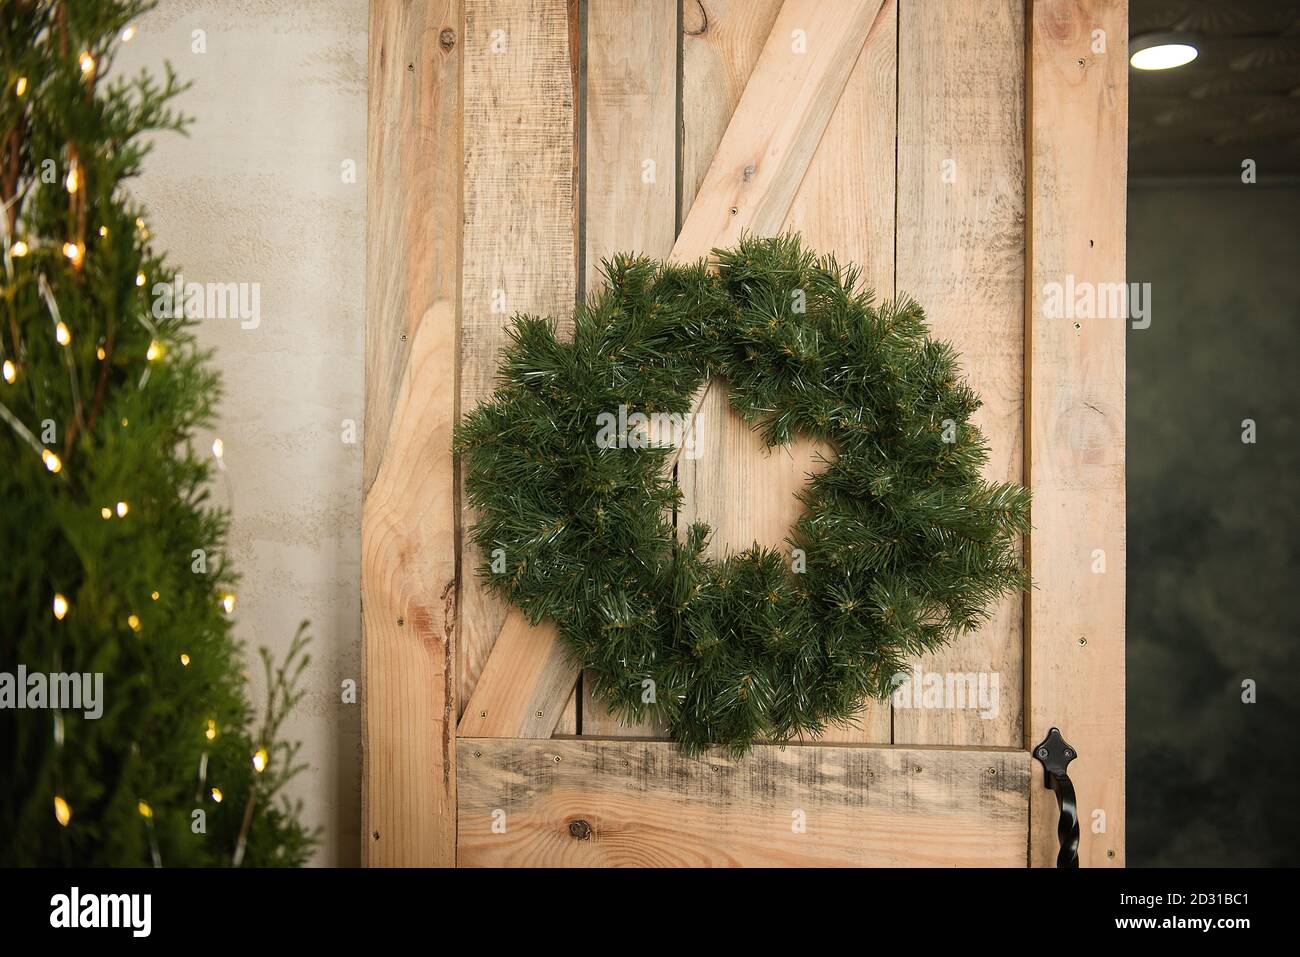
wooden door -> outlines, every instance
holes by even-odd
[[[1029,751],[1055,725],[1075,747],[1084,866],[1123,865],[1124,318],[1070,321],[1044,316],[1044,290],[1055,283],[1123,282],[1127,50],[1126,0],[406,0],[371,3],[363,609],[365,644],[365,844],[371,865],[1048,865],[1055,862],[1057,805]],[[1036,590],[1001,604],[986,629],[916,663],[913,693],[865,706],[858,722],[811,741],[759,746],[743,758],[683,756],[656,726],[622,727],[583,688],[549,627],[531,628],[476,582],[449,430],[457,415],[489,395],[509,313],[567,315],[594,280],[599,259],[620,250],[691,260],[741,232],[799,229],[810,247],[859,264],[880,297],[909,293],[925,306],[935,334],[954,342],[985,405],[976,419],[993,446],[988,477],[1032,486],[1034,532],[1025,545]],[[708,444],[700,458],[677,463],[686,519],[710,522],[715,552],[783,541],[817,450],[807,441],[769,453],[712,388],[698,398]]]

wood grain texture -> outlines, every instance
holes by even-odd
[[[712,248],[734,242],[743,228],[767,234],[780,231],[796,188],[804,175],[873,22],[880,0],[863,5],[842,0],[824,4],[813,0],[786,0],[720,145],[717,154],[669,256],[675,261],[691,261],[706,256]],[[512,609],[501,633],[513,642],[528,642],[547,662],[537,674],[548,678],[570,666],[555,634],[544,630],[531,635],[522,625],[523,615]],[[795,31],[805,32],[807,51],[798,54],[790,45]],[[514,688],[516,701],[537,701],[534,688]],[[489,700],[508,702],[512,695],[499,689],[488,689]],[[514,710],[521,730],[531,720],[518,702]],[[667,456],[666,468],[675,465],[681,452],[680,446]],[[705,387],[692,405],[698,412],[709,390]],[[519,653],[515,648],[500,652],[511,660]],[[465,255],[467,266],[472,257],[467,234]],[[467,279],[465,317],[470,316]],[[493,670],[495,676],[510,673],[505,669]],[[471,616],[467,601],[463,623]],[[485,645],[480,636],[473,645]],[[467,114],[466,139],[470,136]]]
[[[1080,755],[1070,766],[1082,823],[1081,866],[1123,866],[1125,859],[1125,317],[1072,319],[1044,317],[1043,290],[1050,283],[1124,283],[1127,122],[1127,3],[1123,0],[1035,0],[1029,36],[1031,93],[1028,324],[1029,399],[1026,422],[1029,445],[1027,469],[1034,494],[1029,557],[1037,587],[1027,601],[1027,747],[1038,743],[1054,725]],[[1054,796],[1038,783],[1031,790],[1030,860],[1034,866],[1051,866],[1056,852]],[[1093,30],[1105,31],[1106,53],[1093,52]],[[1105,833],[1093,833],[1097,811],[1104,813]]]
[[[459,816],[458,861],[465,866],[1024,866],[1030,758],[1023,750],[925,750],[862,746],[759,746],[741,760],[711,754],[697,759],[684,756],[673,743],[625,739],[558,738],[547,741],[460,738],[458,742]]]
[[[991,456],[983,474],[990,481],[1022,480],[1024,384],[1024,5],[1022,0],[969,0],[958,5],[936,0],[913,0],[902,5],[899,34],[898,246],[897,287],[899,294],[915,298],[925,309],[934,335],[951,342],[960,354],[963,372],[985,403],[972,419],[990,445]],[[995,708],[972,707],[968,698],[945,699],[943,707],[894,707],[894,742],[900,744],[1018,746],[1022,739],[1023,663],[1022,596],[1008,595],[997,605],[989,624],[918,662],[924,675],[964,684],[983,673],[990,700],[996,675],[997,692]]]
[[[369,59],[366,302],[366,402],[362,536],[362,604],[364,683],[363,858],[368,865],[448,866],[455,863],[455,768],[453,755],[456,693],[454,644],[456,541],[455,476],[450,447],[455,411],[460,175],[459,49],[440,46],[440,31],[459,28],[459,0],[422,0],[407,4],[374,4],[369,13]]]
[[[574,123],[577,4],[563,0],[464,0],[464,203],[460,388],[461,409],[471,409],[494,391],[495,375],[510,316],[519,313],[553,315],[565,326],[572,311],[576,292],[576,218]],[[507,607],[488,592],[475,572],[481,557],[468,539],[463,543],[460,627],[460,702],[468,702],[506,615]],[[559,725],[563,731],[577,728],[572,707]],[[475,518],[464,504],[461,527],[467,527]]]
[[[670,255],[676,233],[677,3],[672,0],[588,0],[586,39],[586,143],[583,167],[586,189],[584,244],[585,292],[591,296],[600,280],[600,261],[617,253],[638,253],[661,259]],[[583,734],[619,734],[662,735],[664,730],[650,722],[624,727],[591,692],[591,682],[581,681]]]
[[[897,21],[895,0],[887,0],[881,6],[782,226],[802,233],[808,247],[862,267],[864,282],[886,297],[893,295],[893,279]],[[696,460],[679,459],[677,472],[684,496],[678,527],[702,520],[713,528],[708,550],[715,556],[742,550],[754,543],[789,551],[785,538],[803,509],[794,495],[806,485],[808,474],[821,471],[834,452],[823,444],[800,437],[785,447],[767,450],[760,435],[730,407],[725,388],[716,382],[701,402],[701,454]],[[720,17],[713,41],[707,28],[701,36],[687,38],[689,53],[684,57],[683,94],[691,106],[683,111],[685,153],[701,153],[718,125],[711,113],[730,108],[709,84],[743,73],[753,45],[737,41],[739,30],[762,26],[766,18],[752,15],[737,26]],[[869,701],[851,724],[834,727],[817,737],[817,741],[889,743],[891,736],[889,705]]]
[[[681,188],[678,200],[681,220],[685,219],[701,186],[782,7],[782,0],[712,0],[706,4],[690,0],[681,0],[682,35],[681,136],[680,152]]]
[[[523,616],[511,614],[498,639],[499,648],[490,655],[475,691],[462,716],[457,733],[462,736],[481,736],[543,738],[550,737],[566,718],[566,706],[578,672],[561,657],[539,652],[538,645],[562,652],[556,627],[548,621],[532,627]],[[522,634],[513,634],[517,628]]]
[[[768,236],[779,231],[881,7],[880,0],[788,0],[782,6],[743,93],[686,216],[674,250],[674,258],[685,262],[706,255],[711,248],[733,244],[746,231]]]

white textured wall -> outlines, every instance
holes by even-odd
[[[226,388],[218,434],[224,439],[229,489],[215,487],[217,502],[233,497],[233,555],[244,578],[239,593],[237,632],[252,652],[259,644],[281,653],[301,618],[311,618],[314,638],[307,694],[286,733],[301,740],[308,769],[294,784],[291,795],[303,799],[307,821],[325,828],[318,864],[349,865],[359,862],[360,706],[340,703],[340,682],[360,676],[359,549],[363,378],[364,189],[367,3],[361,0],[163,0],[118,57],[115,71],[161,70],[164,59],[195,86],[177,102],[195,119],[189,138],[162,136],[132,190],[147,207],[156,239],[188,281],[261,283],[261,324],[252,330],[227,319],[203,321],[200,342],[212,348]],[[356,444],[343,441],[344,420],[357,422]],[[343,182],[343,163],[356,163],[356,183]],[[203,30],[207,52],[194,52],[195,30]],[[260,665],[251,668],[260,700]]]

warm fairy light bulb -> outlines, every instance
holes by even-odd
[[[11,245],[10,252],[12,257],[19,258],[26,256],[29,251],[29,246],[24,240],[17,240]]]
[[[77,170],[74,166],[68,173],[65,183],[67,190],[70,194],[75,194],[78,190],[80,184],[79,175]]]
[[[58,455],[52,452],[48,449],[42,449],[41,456],[46,468],[52,473],[56,474],[61,471],[62,463]]]
[[[15,85],[15,94],[20,97],[24,95],[27,89],[28,81],[24,75],[17,78]]]
[[[108,237],[108,227],[101,225],[99,228],[98,233],[100,237]]]
[[[79,63],[82,73],[88,75],[94,71],[95,67],[95,61],[89,52],[83,52],[79,59]]]
[[[221,803],[224,795],[220,788],[214,786],[210,791],[212,799],[215,803]]]
[[[127,503],[123,501],[119,501],[116,505],[116,514],[120,517],[125,517],[129,510],[129,507]]]
[[[215,457],[219,459],[223,458],[224,452],[224,444],[222,438],[215,438],[212,444],[212,452]]]
[[[182,665],[188,667],[191,660],[189,655],[185,653],[180,653],[179,659]]]
[[[97,347],[96,353],[98,360],[103,361],[106,357],[106,349],[102,346]]]
[[[113,512],[109,507],[106,506],[101,508],[101,515],[104,520],[108,520],[111,519]]]
[[[217,735],[217,727],[214,719],[208,719],[205,732],[205,737],[210,741],[215,739]]]
[[[61,795],[56,795],[53,800],[55,816],[58,823],[62,826],[67,827],[70,821],[72,814],[71,809],[67,801]]]
[[[152,340],[147,350],[146,357],[149,361],[154,361],[162,355],[162,347],[156,340]]]
[[[63,250],[65,257],[72,261],[74,265],[79,265],[84,257],[84,247],[77,243],[69,242],[64,244]]]
[[[64,322],[60,321],[56,324],[55,333],[56,340],[60,345],[65,346],[69,345],[71,341],[71,335],[70,331]]]
[[[143,272],[139,272],[136,276],[135,281],[137,287],[143,287],[146,282],[146,277]]]
[[[236,606],[236,596],[232,593],[226,593],[220,597],[220,604],[226,614],[233,614]]]
[[[160,597],[160,593],[156,590],[151,592],[151,600],[158,601]]]
[[[121,35],[121,40],[124,44],[130,42],[134,37],[136,33],[136,27],[133,25],[128,25],[123,31]]]
[[[141,627],[141,622],[137,614],[132,613],[127,618],[127,624],[134,632],[139,632]]]
[[[139,800],[137,806],[138,811],[142,817],[147,819],[152,818],[153,812],[151,807],[145,800]]]
[[[16,367],[11,360],[6,359],[3,363],[3,379],[9,384],[13,384],[16,379]]]
[[[65,596],[60,593],[56,593],[53,598],[52,607],[54,615],[57,620],[63,620],[68,612],[69,604]]]
[[[252,758],[252,765],[256,772],[261,773],[264,771],[267,765],[269,756],[267,751],[264,747],[260,747],[254,754]]]

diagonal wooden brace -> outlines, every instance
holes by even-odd
[[[866,40],[882,8],[882,0],[785,0],[670,255],[671,261],[690,262],[709,255],[713,248],[735,244],[743,231],[766,236],[779,231]],[[458,725],[459,736],[549,738],[579,674],[560,644],[557,628],[549,621],[532,627],[521,612],[511,608]],[[694,397],[693,412],[698,412],[708,391],[707,385]],[[667,468],[676,463],[681,446],[671,452]]]

